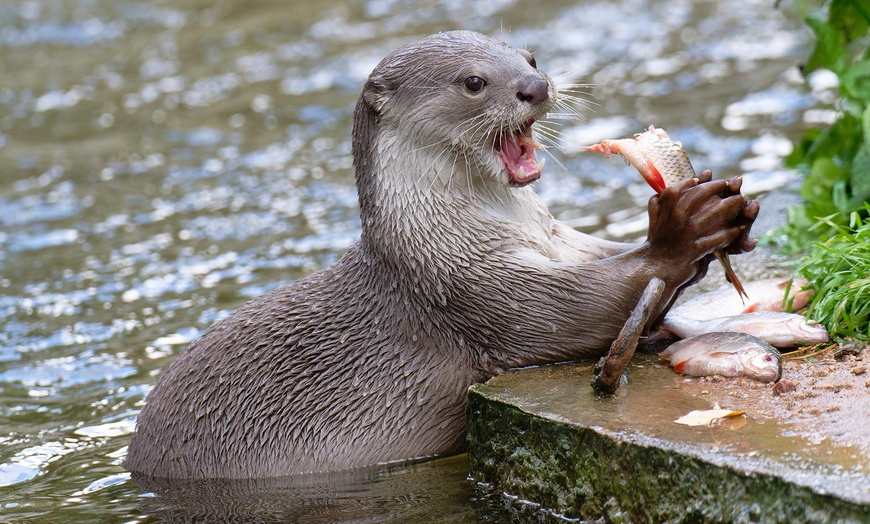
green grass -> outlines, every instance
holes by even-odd
[[[865,204],[863,211],[851,212],[849,225],[838,224],[827,218],[819,220],[820,227],[831,227],[836,233],[826,241],[814,243],[803,258],[796,272],[808,280],[815,291],[814,299],[810,305],[806,315],[824,324],[834,339],[841,340],[848,338],[868,342],[868,326],[870,322],[870,219],[868,215],[870,204]]]

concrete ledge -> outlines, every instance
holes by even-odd
[[[692,386],[700,379],[686,379],[657,364],[655,358],[642,356],[629,366],[630,385],[615,398],[596,399],[590,389],[591,364],[572,364],[513,371],[471,388],[469,395],[469,457],[473,479],[491,484],[497,489],[539,504],[567,516],[593,520],[604,516],[608,522],[870,522],[870,471],[865,456],[851,447],[827,443],[812,445],[789,428],[771,419],[747,417],[711,427],[685,427],[672,422],[692,409],[709,409],[710,397],[699,398]],[[767,389],[758,390],[758,398],[773,394]]]

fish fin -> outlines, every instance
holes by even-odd
[[[752,303],[754,304],[750,304],[747,308],[742,311],[741,310],[741,314],[756,312],[758,311],[758,304],[756,303]]]
[[[749,297],[739,279],[733,269],[727,254],[722,250],[715,250],[715,255],[723,267],[724,269],[726,280],[734,286],[738,293],[743,304],[746,304]]]
[[[680,362],[673,365],[674,370],[679,373],[683,373],[686,365],[688,363],[688,359]]]
[[[609,159],[612,154],[621,154],[618,145],[615,145],[606,140],[600,143],[590,146],[581,148],[584,150],[603,153],[605,157]]]
[[[650,162],[648,165],[648,176],[644,177],[649,185],[655,190],[657,194],[662,192],[666,187],[666,185],[663,177],[656,167]]]

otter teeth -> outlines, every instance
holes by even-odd
[[[535,150],[545,147],[532,138],[530,127],[526,126],[515,132],[503,135],[496,147],[507,171],[509,183],[520,186],[530,183],[538,179],[544,166],[544,160],[538,162],[535,155]]]
[[[522,182],[528,178],[534,176],[536,180],[540,175],[547,159],[543,159],[540,161],[535,163],[531,171],[527,173],[525,166],[520,166],[516,173],[514,174],[514,178],[518,181]]]

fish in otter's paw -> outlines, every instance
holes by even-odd
[[[477,33],[461,31],[436,34],[400,48],[384,58],[367,80],[354,112],[353,153],[362,225],[361,238],[332,266],[252,300],[210,328],[169,366],[148,396],[129,447],[126,467],[137,474],[181,478],[252,478],[344,469],[407,458],[458,453],[464,449],[466,389],[509,368],[604,355],[653,275],[663,279],[667,287],[653,318],[660,316],[679,291],[704,271],[709,253],[727,247],[734,253],[752,248],[739,229],[751,226],[759,207],[739,194],[739,183],[693,179],[675,184],[649,200],[650,227],[648,239],[641,244],[620,244],[583,235],[555,220],[528,184],[541,175],[531,128],[558,102],[556,87],[528,52]]]

